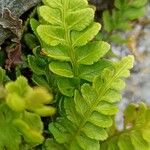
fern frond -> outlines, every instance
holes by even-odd
[[[131,28],[130,21],[137,19],[142,16],[144,15],[145,11],[145,6],[147,2],[147,0],[131,0],[133,1],[127,0],[124,1],[120,0],[115,0],[114,3],[115,7],[117,7],[112,10],[112,14],[110,14],[108,10],[104,11],[103,16],[104,25],[104,29],[108,32],[111,32],[115,30],[124,30],[129,29]]]
[[[109,44],[103,41],[96,41],[92,42],[92,41],[99,31],[102,26],[98,23],[94,22],[94,10],[88,5],[87,0],[65,0],[61,1],[59,0],[54,1],[44,0],[44,6],[39,7],[38,12],[40,19],[41,24],[37,27],[36,31],[42,42],[42,51],[53,60],[51,62],[49,65],[50,70],[61,78],[62,77],[66,78],[70,78],[70,80],[78,78],[79,80],[86,79],[86,75],[79,71],[85,69],[90,66],[90,69],[93,69],[93,74],[97,75],[101,72],[101,68],[97,67],[97,74],[94,70],[96,65],[103,57],[107,53],[110,48]],[[92,81],[94,79],[92,75],[88,81]],[[58,87],[60,87],[59,80],[58,81]],[[64,90],[66,89],[60,89],[60,91]],[[78,85],[80,87],[80,81]],[[61,93],[65,95],[65,92]]]
[[[50,142],[49,143],[50,146],[54,142],[62,145],[67,150],[86,150],[84,149],[93,150],[99,150],[100,148],[99,142],[104,140],[108,138],[107,128],[111,127],[113,122],[112,117],[117,113],[118,109],[116,104],[121,98],[120,92],[124,87],[124,81],[121,79],[129,76],[129,70],[133,65],[133,56],[129,56],[124,58],[119,62],[113,64],[113,68],[107,68],[97,77],[95,79],[92,86],[89,84],[85,84],[81,87],[81,91],[77,90],[76,89],[74,99],[70,98],[66,98],[64,102],[64,108],[67,115],[58,118],[56,122],[50,123],[49,129],[54,136],[56,141]]]
[[[150,149],[150,116],[149,118],[150,112],[150,108],[145,105],[144,103],[136,104],[131,103],[126,109],[124,113],[124,121],[125,125],[124,126],[124,130],[120,132],[120,131],[111,135],[107,140],[102,143],[102,149],[107,150],[148,150]]]

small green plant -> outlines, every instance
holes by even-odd
[[[24,77],[20,76],[15,82],[11,81],[11,82],[6,83],[5,87],[3,86],[0,87],[0,119],[1,117],[0,124],[0,150],[8,149],[9,150],[19,150],[24,148],[22,147],[26,147],[26,149],[29,149],[36,146],[40,144],[44,141],[43,132],[44,127],[41,118],[41,116],[50,116],[54,114],[56,109],[48,105],[52,101],[53,97],[51,93],[50,95],[45,89],[41,88],[32,88],[28,85],[27,81]],[[0,79],[1,83],[5,81],[5,71],[0,68]]]
[[[150,146],[150,119],[149,115],[150,111],[150,108],[145,105],[144,103],[136,104],[130,103],[132,104],[128,105],[124,112],[124,129],[121,131],[117,131],[116,129],[111,130],[109,138],[101,144],[101,149],[108,150],[149,150]],[[115,132],[112,132],[113,131]]]
[[[126,42],[126,40],[122,38],[123,37],[119,35],[121,34],[117,34],[116,31],[123,31],[123,32],[127,30],[131,29],[132,26],[131,21],[138,19],[143,16],[144,16],[145,12],[145,6],[147,2],[147,0],[115,0],[114,3],[115,9],[114,7],[110,13],[108,10],[107,10],[103,12],[103,15],[104,29],[109,35],[109,37],[108,38],[114,41],[119,43]]]

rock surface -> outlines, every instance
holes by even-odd
[[[14,16],[19,18],[21,15],[34,6],[38,4],[41,0],[0,0],[0,17],[2,17],[4,9],[7,9],[5,8],[9,9]],[[5,29],[1,26],[1,22],[0,24],[0,46],[4,41],[4,40],[8,38],[10,36],[10,32],[7,32],[9,31]]]

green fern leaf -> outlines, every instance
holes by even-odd
[[[123,134],[125,135],[121,135],[119,138],[118,145],[120,148],[120,150],[134,150],[134,148],[131,142],[130,141],[130,136],[129,138],[128,134]]]
[[[60,27],[48,25],[41,25],[37,27],[37,31],[39,36],[42,40],[43,41],[48,45],[55,46],[61,43],[61,44],[65,44],[64,35],[65,34],[64,30]]]
[[[84,66],[86,65],[80,65],[79,70],[79,77],[82,79],[92,82],[94,78],[100,74],[102,74],[100,73],[104,70],[103,69],[108,67],[112,68],[113,66],[113,64],[109,61],[105,60],[101,60],[99,61],[96,63],[95,63],[92,65]]]
[[[81,32],[73,31],[72,34],[73,47],[86,45],[86,44],[94,38],[98,33],[101,27],[99,23],[92,23],[92,24]]]
[[[143,7],[145,4],[146,6],[147,0],[139,1],[141,0],[136,0],[134,1],[133,1],[131,5],[133,6],[131,7],[137,7],[135,8]]]
[[[131,8],[133,7],[129,8],[124,12],[123,16],[125,19],[125,17],[131,20],[133,20],[137,18],[142,17],[145,13],[145,8],[144,7],[140,8],[139,7],[137,12],[137,8],[133,8],[135,7]],[[136,13],[132,14],[132,13],[136,11]]]
[[[28,56],[28,61],[29,65],[33,72],[37,74],[38,75],[44,75],[45,73],[45,69],[44,71],[46,64],[42,59],[36,59],[36,57],[31,55]]]
[[[44,6],[39,7],[38,12],[40,18],[42,18],[39,25],[36,30],[41,41],[42,48],[42,52],[53,59],[49,66],[50,70],[55,74],[61,76],[69,78],[80,78],[80,68],[86,68],[87,65],[95,65],[108,51],[110,48],[107,43],[102,41],[98,42],[91,42],[98,33],[101,27],[99,23],[94,22],[94,10],[88,4],[87,0],[78,0],[68,1],[70,0],[62,1],[59,0],[53,1],[44,0]],[[95,68],[92,66],[91,66],[90,70]],[[63,61],[68,61],[67,62],[61,62]],[[81,78],[84,79],[84,77]]]
[[[125,3],[120,0],[115,0],[115,3],[114,4],[116,8],[121,9],[123,4]]]
[[[33,82],[38,86],[44,87],[50,90],[51,90],[51,88],[47,81],[46,77],[42,76],[41,76],[34,74],[32,77]]]
[[[141,103],[137,105],[135,104],[129,104],[124,113],[124,130],[117,133],[111,134],[110,138],[102,143],[102,148],[104,148],[107,150],[114,150],[113,144],[114,145],[117,147],[115,150],[149,150],[150,148],[150,142],[149,138],[150,128],[150,120],[148,116],[149,116],[150,110],[145,104]]]
[[[94,10],[90,8],[85,8],[87,9],[83,9],[81,10],[75,11],[68,13],[68,14],[66,18],[66,23],[68,27],[70,30],[74,30],[81,31],[86,27],[93,21],[94,15]]]
[[[59,90],[60,90],[60,92],[67,96],[72,97],[74,94],[75,87],[78,87],[79,83],[80,84],[78,80],[76,79],[62,78],[57,78],[57,81],[59,82],[57,82]]]
[[[95,78],[93,85],[85,84],[81,87],[81,91],[75,90],[74,102],[71,97],[64,101],[64,105],[66,113],[67,118],[64,117],[60,118],[55,122],[50,124],[49,128],[58,143],[63,144],[66,148],[70,150],[79,149],[86,149],[93,150],[91,149],[99,150],[99,140],[104,140],[108,137],[107,128],[113,125],[112,115],[115,115],[118,110],[116,106],[116,102],[121,98],[119,93],[121,88],[117,88],[113,85],[118,79],[122,79],[122,77],[127,77],[129,74],[129,70],[133,65],[133,56],[128,56],[121,60],[122,61],[114,64],[114,69],[105,69],[99,77]],[[123,85],[119,87],[124,87]],[[113,108],[110,110],[108,109]]]
[[[44,53],[48,56],[53,59],[64,61],[71,61],[69,55],[68,54],[67,47],[59,45],[57,46],[53,47],[55,46],[52,47],[52,46],[45,47],[43,50]]]
[[[110,11],[105,11],[104,10],[103,15],[104,28],[107,32],[111,32],[113,28],[112,20],[110,15],[109,12]]]
[[[85,46],[81,47],[76,50],[76,56],[78,56],[77,61],[79,64],[90,65],[95,63],[96,62],[106,54],[110,48],[109,44],[105,42],[101,42],[103,41],[99,42],[92,42],[88,44]]]
[[[144,140],[140,132],[136,131],[132,131],[130,135],[131,141],[135,149],[139,150],[143,149],[141,150],[148,150],[150,148],[148,143]]]
[[[50,63],[49,67],[52,72],[58,75],[70,78],[73,78],[73,73],[70,65],[69,64],[64,62],[65,63],[59,62],[53,62],[51,63]]]
[[[24,40],[25,44],[30,48],[28,49],[32,49],[30,50],[34,49],[36,47],[38,47],[36,46],[40,44],[39,43],[35,35],[31,34],[32,33],[28,33],[24,35]]]
[[[38,11],[40,15],[44,20],[53,25],[61,25],[62,24],[60,11],[56,9],[46,6],[42,6],[40,7],[39,7]]]
[[[31,20],[30,18],[30,24],[33,31],[36,36],[38,37],[37,31],[36,30],[39,25],[39,22],[36,20],[32,18]]]
[[[143,16],[145,12],[145,6],[147,2],[147,0],[131,0],[133,1],[127,0],[124,1],[120,0],[115,0],[114,3],[114,4],[116,8],[113,9],[111,15],[107,10],[103,12],[104,29],[108,32],[112,32],[116,30],[127,30],[131,28],[130,21],[135,20],[133,19],[138,19],[138,18]]]
[[[41,150],[47,150],[52,149],[53,150],[57,150],[62,149],[60,150],[65,150],[65,149],[63,145],[58,145],[58,143],[54,141],[52,140],[54,139],[47,139],[45,143],[43,145],[43,149]]]

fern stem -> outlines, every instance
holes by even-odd
[[[68,48],[68,53],[71,60],[72,68],[73,66],[74,76],[77,77],[78,75],[78,65],[75,53],[75,50],[72,44],[71,37],[71,33],[69,28],[68,30],[65,19],[66,16],[64,15],[68,13],[65,12],[68,10],[68,1],[64,1],[64,8],[63,6],[64,10],[63,8],[62,13],[63,27],[65,31],[65,36],[66,44]]]
[[[67,35],[66,36],[66,40],[68,44],[69,50],[69,55],[71,59],[71,63],[74,71],[74,76],[77,77],[78,75],[78,64],[76,59],[75,50],[72,45],[70,33],[70,30],[66,29],[68,30],[65,31]]]

